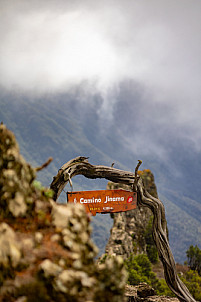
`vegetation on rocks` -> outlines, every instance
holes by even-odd
[[[133,285],[137,285],[143,282],[145,282],[155,289],[156,293],[159,295],[173,296],[175,295],[171,292],[163,278],[158,278],[156,274],[152,271],[154,266],[151,262],[147,254],[134,255],[133,253],[125,262],[128,273],[128,284]],[[196,246],[190,246],[186,253],[188,257],[188,264],[189,266],[185,265],[178,264],[177,270],[179,273],[181,279],[187,287],[193,297],[197,301],[201,301],[201,277],[196,268],[201,264],[198,259],[200,258],[198,257],[200,249]],[[191,266],[190,268],[190,264],[192,265],[193,260],[196,264],[193,270]]]
[[[197,301],[201,301],[201,277],[198,273],[197,271],[190,270],[185,273],[186,274],[181,275],[181,278],[184,283],[185,283],[192,295]]]
[[[97,249],[90,238],[91,232],[90,219],[81,205],[57,205],[51,198],[51,191],[42,187],[35,180],[36,175],[35,169],[25,162],[19,151],[14,135],[2,124],[0,130],[0,229],[0,301],[12,302],[20,299],[27,302],[38,301],[111,301],[122,301],[127,274],[121,257],[112,257],[102,264],[98,264],[95,258],[97,254]]]
[[[147,255],[145,254],[141,254],[137,255],[131,255],[125,262],[126,267],[128,272],[128,283],[131,285],[137,285],[140,283],[144,282],[152,286],[155,290],[158,295],[163,295],[174,296],[170,289],[168,287],[164,279],[159,280],[156,275],[152,270],[152,264]]]

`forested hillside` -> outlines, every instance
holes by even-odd
[[[44,185],[48,186],[59,168],[70,159],[80,155],[90,157],[90,161],[96,164],[110,165],[115,161],[115,167],[127,170],[133,171],[139,158],[143,161],[143,169],[149,168],[154,174],[159,196],[165,204],[169,230],[170,242],[176,261],[182,262],[186,259],[185,252],[191,244],[201,246],[201,203],[200,198],[201,190],[200,186],[201,176],[201,160],[199,154],[190,149],[190,142],[169,138],[165,143],[171,154],[172,162],[166,161],[152,153],[136,152],[130,146],[136,142],[128,142],[123,134],[124,122],[126,115],[130,118],[128,109],[123,107],[124,100],[119,100],[118,106],[122,108],[118,117],[114,112],[114,118],[112,122],[106,118],[103,124],[103,117],[99,114],[101,99],[97,94],[93,98],[93,105],[89,108],[86,103],[82,102],[72,94],[48,96],[42,99],[28,99],[22,96],[13,95],[1,92],[0,99],[0,121],[4,122],[8,128],[14,132],[20,145],[21,153],[33,166],[41,165],[48,157],[52,156],[54,160],[48,168],[38,174],[38,178]],[[112,222],[108,215],[99,215],[94,219],[95,225],[94,238],[102,252],[108,238]],[[107,181],[87,180],[82,177],[76,177],[73,181],[74,190],[78,189],[105,188]],[[132,124],[133,132],[138,131],[137,121]],[[65,202],[65,193],[60,201]]]

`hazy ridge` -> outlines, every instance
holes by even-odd
[[[121,126],[121,119],[118,128],[116,123],[107,123],[107,118],[103,130],[98,112],[100,99],[96,96],[92,107],[88,108],[80,103],[75,101],[71,95],[60,95],[56,102],[52,96],[45,99],[28,100],[22,96],[2,94],[0,96],[0,121],[4,122],[8,128],[14,132],[20,145],[21,152],[26,159],[34,166],[40,165],[51,155],[54,159],[53,163],[38,175],[44,185],[48,186],[59,168],[68,160],[79,155],[89,156],[92,163],[110,165],[115,161],[115,167],[127,170],[134,170],[136,163],[139,158],[143,160],[143,169],[150,168],[155,176],[155,181],[161,198],[165,205],[170,235],[170,244],[176,261],[181,262],[185,261],[185,252],[190,244],[201,246],[201,204],[200,197],[201,163],[199,154],[189,148],[188,142],[179,142],[172,140],[167,141],[167,147],[174,146],[172,150],[172,163],[164,161],[153,154],[147,155],[136,154],[126,144],[120,130]],[[112,224],[110,217],[106,215],[99,215],[94,220],[94,239],[102,251],[109,235],[109,230]],[[95,181],[87,180],[82,177],[78,177],[73,180],[74,189],[105,188],[106,181]],[[66,195],[63,194],[63,201]]]

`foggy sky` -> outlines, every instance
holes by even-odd
[[[49,93],[67,92],[74,87],[85,84],[85,97],[97,92],[102,96],[103,102],[102,107],[99,111],[104,117],[107,110],[109,119],[119,116],[117,109],[119,108],[118,97],[125,98],[125,102],[134,116],[138,114],[140,130],[139,145],[144,143],[140,139],[143,136],[151,142],[149,130],[158,132],[158,145],[165,132],[167,136],[177,131],[182,138],[191,140],[195,150],[201,150],[201,123],[200,119],[201,105],[201,37],[200,33],[201,23],[201,0],[146,0],[84,1],[50,1],[18,0],[14,1],[0,0],[0,87],[9,92],[17,91],[32,97]],[[128,139],[133,136],[128,130],[133,126],[128,121],[122,129],[127,135],[124,139]],[[152,150],[157,149],[162,155],[166,150],[156,148],[152,142]],[[136,86],[140,90],[139,97],[136,102]],[[124,95],[121,94],[124,86]],[[135,104],[139,104],[137,110]]]

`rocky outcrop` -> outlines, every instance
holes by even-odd
[[[5,302],[60,301],[123,301],[123,297],[126,279],[126,273],[121,257],[110,257],[103,263],[96,262],[97,249],[90,238],[91,232],[90,219],[82,205],[57,205],[51,198],[51,191],[42,187],[35,179],[35,170],[21,157],[14,135],[2,124],[0,130],[0,256],[0,300]]]
[[[110,232],[110,237],[106,246],[105,253],[111,255],[121,255],[125,260],[129,257],[131,253],[146,253],[146,244],[144,236],[145,231],[149,221],[152,215],[151,211],[147,208],[138,207],[138,208],[127,212],[117,213],[113,214],[114,221],[113,226]],[[147,190],[152,196],[157,197],[157,191],[152,172],[147,169],[143,171],[137,171],[143,180],[144,185]],[[127,190],[131,190],[130,186],[109,182],[107,188],[110,189],[116,189],[121,188]]]

